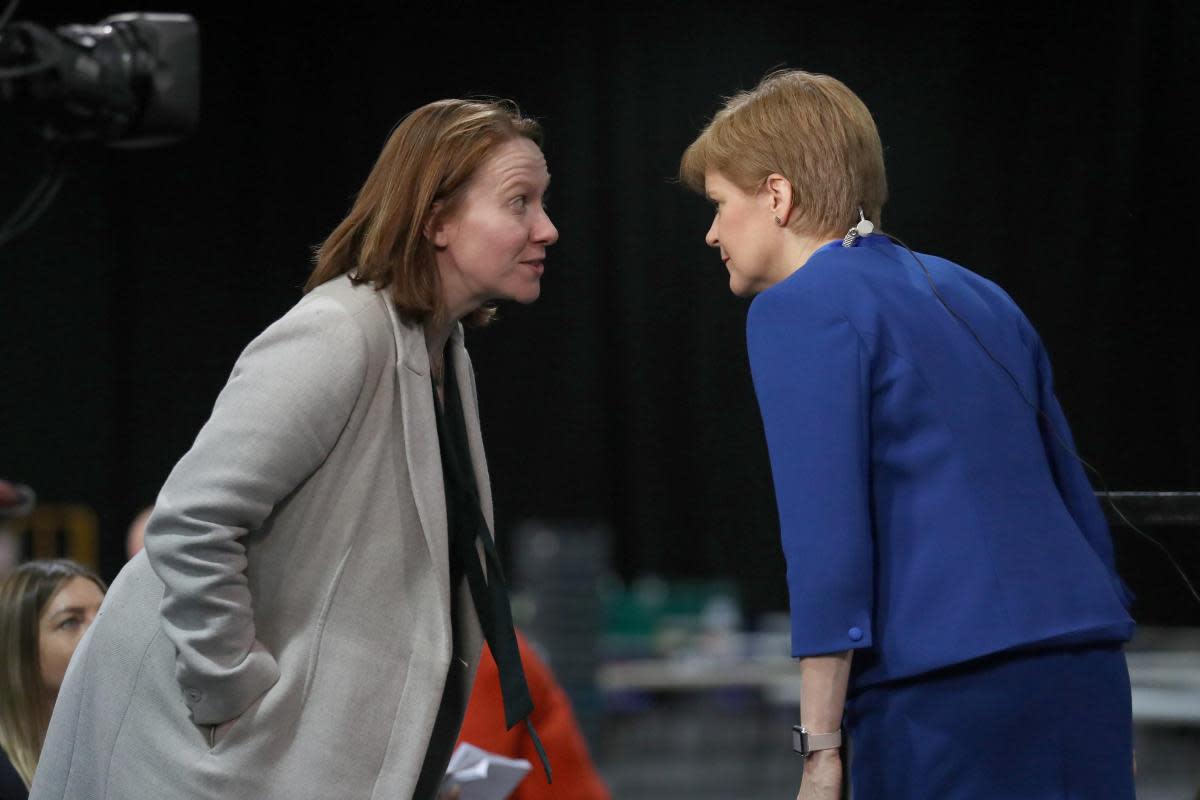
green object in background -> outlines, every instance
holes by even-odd
[[[697,636],[712,629],[737,630],[741,628],[740,602],[736,584],[729,580],[706,581],[667,581],[657,576],[651,575],[638,578],[627,588],[615,581],[606,594],[604,639],[607,658],[629,658],[670,655],[687,648]]]

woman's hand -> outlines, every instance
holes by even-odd
[[[455,785],[449,789],[440,792],[437,796],[436,800],[457,800],[461,795],[462,789],[461,785]]]
[[[797,800],[840,800],[843,776],[843,767],[839,751],[835,749],[818,751],[809,755],[806,760],[802,781]]]

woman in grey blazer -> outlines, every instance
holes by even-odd
[[[460,569],[452,576],[447,504],[438,416],[461,420],[481,530],[492,528],[491,496],[479,427],[474,379],[460,324],[486,324],[496,300],[535,301],[546,254],[558,235],[541,202],[549,182],[538,126],[507,103],[445,100],[412,111],[392,133],[349,215],[321,247],[305,297],[245,349],[194,444],[169,475],[147,528],[144,550],[119,575],[66,675],[33,786],[32,798],[431,798],[454,743],[482,639],[476,604]],[[483,534],[474,545],[481,558],[495,549]],[[446,397],[461,397],[461,409],[437,406]]]

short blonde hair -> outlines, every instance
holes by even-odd
[[[379,290],[388,289],[402,318],[417,323],[443,319],[446,314],[433,244],[425,237],[426,226],[434,219],[436,203],[442,216],[452,214],[476,171],[495,150],[509,141],[526,138],[541,146],[541,128],[537,122],[522,115],[515,103],[507,100],[470,100],[448,99],[427,104],[408,114],[394,129],[349,213],[316,252],[316,265],[305,286],[305,292],[345,273],[353,272],[357,283],[369,283]],[[495,315],[494,307],[483,306],[463,319],[469,325],[484,325]]]
[[[795,70],[781,70],[767,75],[754,89],[731,96],[685,152],[680,164],[680,180],[692,190],[703,193],[706,172],[715,170],[746,192],[757,192],[767,177],[776,172],[791,182],[796,213],[789,225],[799,232],[811,235],[842,235],[848,227],[858,222],[858,208],[877,226],[881,224],[881,210],[888,196],[881,141],[870,111],[848,87],[830,76]]]

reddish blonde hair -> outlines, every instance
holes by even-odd
[[[355,283],[370,283],[378,290],[387,289],[404,320],[419,324],[444,318],[445,313],[434,247],[424,233],[436,214],[452,214],[476,170],[500,145],[523,136],[541,146],[541,129],[536,121],[523,116],[514,102],[503,100],[468,100],[448,99],[427,104],[407,114],[394,129],[352,206],[351,211],[316,251],[316,265],[304,288],[307,292],[336,277],[352,272]],[[494,316],[495,308],[485,305],[463,319],[467,325],[485,325]]]
[[[869,110],[849,88],[833,77],[796,70],[782,70],[767,75],[754,89],[731,96],[681,157],[680,180],[692,190],[703,193],[706,172],[715,170],[747,192],[756,192],[770,174],[779,173],[791,182],[796,212],[789,225],[802,234],[841,236],[848,227],[858,222],[858,208],[879,227],[888,189],[880,139]]]

